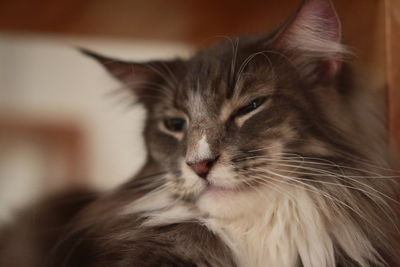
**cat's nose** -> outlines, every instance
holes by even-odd
[[[215,163],[217,161],[218,157],[215,157],[211,159],[207,159],[195,162],[186,162],[188,166],[190,166],[196,174],[200,177],[204,179],[206,179],[208,174]]]

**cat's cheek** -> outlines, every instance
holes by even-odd
[[[211,185],[218,187],[222,187],[227,188],[236,189],[242,185],[243,185],[240,180],[238,180],[232,166],[229,164],[220,163],[222,164],[217,164],[211,171],[208,176],[208,180]],[[219,157],[224,159],[224,155],[222,155]],[[222,159],[220,160],[223,161]]]
[[[182,149],[178,140],[172,136],[161,132],[157,131],[150,136],[148,140],[149,147],[149,151],[154,159],[161,162],[167,162],[171,158],[175,158],[182,153]]]

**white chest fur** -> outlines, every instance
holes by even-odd
[[[201,210],[208,210],[211,215],[203,220],[206,226],[220,237],[231,248],[239,267],[297,267],[299,262],[302,262],[304,267],[336,267],[333,239],[345,253],[362,267],[370,267],[369,262],[374,262],[375,266],[385,266],[380,260],[368,239],[351,220],[330,216],[330,209],[321,195],[299,188],[286,188],[285,193],[270,191],[266,194],[241,194],[237,197],[216,199],[211,197],[206,197],[199,203]],[[167,192],[160,192],[156,191],[129,205],[123,210],[123,214],[130,213],[144,212],[148,218],[144,224],[149,225],[161,225],[202,218],[202,214],[173,200]],[[230,218],[227,213],[235,215]],[[257,195],[262,197],[257,200]]]
[[[270,197],[268,203],[257,202],[261,207],[254,209],[259,212],[252,211],[232,220],[226,219],[211,219],[207,221],[208,226],[216,232],[228,245],[234,253],[240,266],[263,267],[296,267],[300,259],[306,267],[335,267],[333,243],[329,235],[324,222],[313,199],[311,199],[307,191],[299,190],[295,190],[287,194],[277,194]]]

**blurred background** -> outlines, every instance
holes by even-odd
[[[88,186],[103,190],[114,187],[134,175],[144,161],[145,153],[141,136],[144,113],[143,107],[131,105],[135,97],[120,89],[121,85],[111,79],[99,65],[79,53],[75,47],[85,47],[104,54],[125,59],[142,60],[180,56],[186,57],[198,48],[206,46],[227,36],[256,33],[267,33],[289,16],[300,4],[301,0],[224,0],[218,1],[172,0],[168,1],[156,0],[86,0],[0,0],[0,220],[8,220],[12,210],[31,203],[40,196],[69,187]],[[394,134],[393,142],[399,137],[400,115],[399,71],[398,48],[399,39],[400,5],[398,0],[333,0],[342,21],[344,38],[357,56],[354,60],[361,79],[365,79],[365,90],[381,90],[388,95],[388,126]]]

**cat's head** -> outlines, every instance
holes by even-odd
[[[170,189],[187,200],[197,202],[202,209],[214,214],[232,213],[231,206],[236,211],[254,204],[260,190],[264,196],[270,186],[288,183],[285,179],[301,162],[303,157],[327,158],[334,157],[340,137],[339,129],[346,128],[345,95],[350,92],[343,92],[342,72],[344,67],[342,63],[345,49],[341,42],[340,23],[331,2],[323,0],[310,0],[305,2],[295,15],[271,35],[249,36],[227,39],[199,52],[187,60],[158,61],[143,63],[127,62],[108,58],[87,52],[101,62],[112,75],[121,81],[134,92],[139,102],[143,103],[148,112],[145,136],[150,156],[166,170]]]

